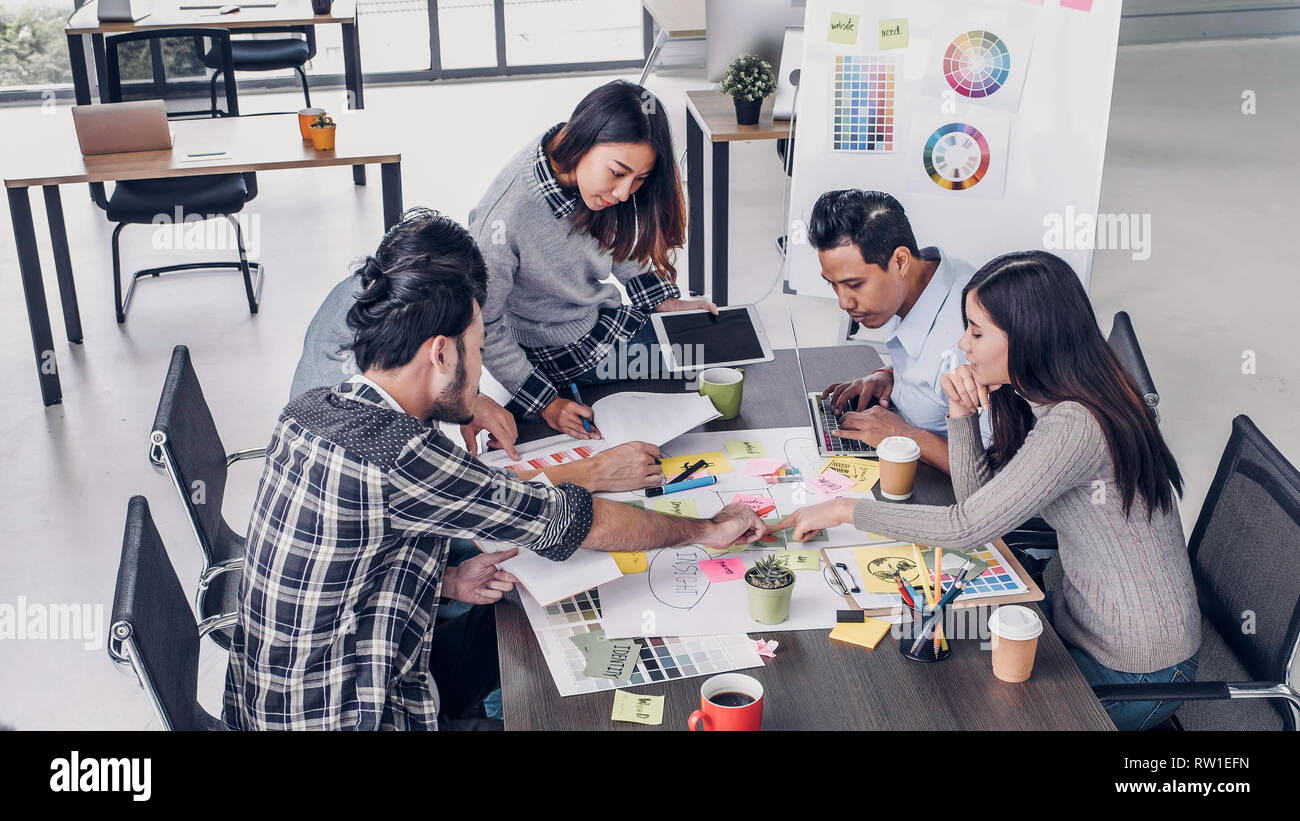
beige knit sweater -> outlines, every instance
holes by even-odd
[[[1129,516],[1125,516],[1104,434],[1089,409],[1074,401],[1051,405],[1032,405],[1037,422],[1013,459],[995,475],[989,467],[981,443],[977,415],[948,420],[949,459],[957,504],[950,506],[884,503],[865,499],[855,505],[855,527],[909,541],[954,548],[983,544],[1038,514],[1056,529],[1064,578],[1063,588],[1054,594],[1054,627],[1064,640],[1085,650],[1104,666],[1130,673],[1152,672],[1179,663],[1195,653],[1200,643],[1200,618],[1179,512],[1156,510],[1149,522],[1141,496],[1135,497]]]

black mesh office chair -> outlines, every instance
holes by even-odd
[[[161,179],[124,180],[116,183],[106,208],[108,218],[117,224],[112,236],[112,251],[116,320],[123,324],[136,283],[143,277],[157,277],[161,274],[197,270],[237,270],[242,274],[250,313],[257,313],[264,272],[262,264],[248,262],[241,225],[234,217],[257,194],[256,179],[252,173],[232,173]],[[120,236],[126,226],[132,224],[156,226],[158,217],[165,217],[169,223],[224,218],[233,226],[239,261],[216,261],[179,264],[149,268],[134,272],[124,294],[122,287]],[[221,54],[230,63],[230,42],[228,32],[202,28],[130,32],[106,38],[107,94],[108,102],[120,102],[122,98],[119,53],[120,46],[137,41],[188,36],[212,41],[212,50]],[[232,81],[226,85],[228,108],[237,111]]]
[[[1246,415],[1233,419],[1232,432],[1190,539],[1189,554],[1203,621],[1197,683],[1095,686],[1094,691],[1101,701],[1185,700],[1173,717],[1176,728],[1204,730],[1296,730],[1300,715],[1300,694],[1295,689],[1297,645],[1300,641],[1300,471],[1287,461]]]
[[[257,40],[230,39],[230,62],[223,61],[223,55],[219,49],[207,47],[203,38],[195,36],[195,47],[203,64],[214,71],[210,81],[211,109],[217,110],[217,82],[226,72],[226,64],[233,65],[234,71],[265,71],[294,69],[301,81],[306,107],[311,107],[309,87],[304,67],[317,53],[314,26],[289,26],[284,27],[265,27],[239,30],[238,34],[260,34],[279,33],[303,36]]]
[[[265,447],[226,453],[185,346],[176,346],[163,388],[150,439],[150,460],[154,467],[168,475],[179,495],[204,558],[204,569],[199,580],[195,608],[201,620],[236,610],[238,586],[242,575],[245,538],[229,526],[221,513],[228,466],[237,461],[265,456]],[[215,630],[209,635],[222,648],[229,648],[231,634],[224,630]]]
[[[110,659],[133,670],[142,688],[148,693],[163,729],[181,731],[227,729],[223,722],[206,712],[197,700],[199,646],[202,635],[219,624],[234,624],[234,614],[206,620],[197,626],[184,593],[151,516],[146,498],[138,495],[130,498],[114,599],[108,651]]]

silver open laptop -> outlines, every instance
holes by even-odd
[[[82,155],[92,155],[161,150],[170,150],[173,145],[173,133],[169,127],[165,103],[159,99],[128,102],[78,106],[72,107],[72,116]]]
[[[822,398],[821,393],[809,390],[802,364],[801,356],[792,314],[787,310],[791,327],[796,358],[816,444],[820,455],[829,457],[836,456],[875,457],[877,452],[866,443],[858,440],[832,436],[830,432],[838,429],[839,419],[833,411],[830,397]]]

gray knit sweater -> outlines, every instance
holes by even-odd
[[[1019,451],[1007,465],[994,475],[985,458],[976,415],[948,420],[949,459],[957,504],[950,506],[894,504],[863,500],[856,505],[854,524],[860,529],[935,546],[961,548],[988,542],[1038,514],[1056,529],[1064,577],[1063,588],[1054,594],[1054,627],[1064,640],[1085,650],[1104,666],[1129,673],[1153,672],[1178,663],[1195,653],[1200,643],[1200,615],[1178,511],[1156,512],[1149,522],[1141,496],[1135,497],[1129,517],[1125,516],[1104,434],[1090,410],[1075,401],[1032,407],[1037,421]]]

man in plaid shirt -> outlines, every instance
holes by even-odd
[[[709,520],[666,516],[599,499],[575,484],[540,485],[482,465],[450,441],[433,422],[467,423],[478,391],[484,333],[481,309],[487,271],[472,238],[454,222],[425,211],[413,211],[391,230],[366,266],[367,287],[347,316],[356,336],[352,348],[361,373],[334,387],[309,390],[285,406],[272,435],[249,529],[239,607],[226,681],[224,720],[238,729],[436,729],[446,714],[439,690],[453,690],[464,705],[494,689],[497,670],[488,606],[434,628],[440,596],[486,606],[500,599],[517,579],[495,566],[523,547],[560,562],[580,547],[614,551],[699,543],[718,548],[755,539],[764,528],[748,506],[731,505]],[[511,542],[517,550],[474,556],[454,568],[445,565],[452,538]]]

